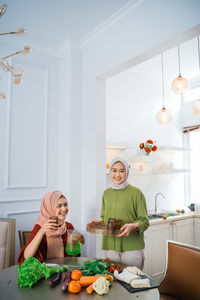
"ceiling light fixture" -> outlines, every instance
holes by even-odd
[[[171,122],[173,118],[170,112],[171,111],[169,111],[165,108],[164,99],[165,98],[164,93],[164,80],[163,63],[163,54],[161,54],[161,58],[162,74],[162,92],[163,102],[163,106],[161,110],[157,112],[156,117],[157,122],[161,125],[167,124]]]
[[[6,4],[2,4],[4,5],[1,5],[0,10],[0,17],[4,14],[7,9],[7,5]]]
[[[17,51],[2,58],[0,58],[0,66],[4,71],[9,72],[13,75],[13,83],[16,84],[21,84],[24,71],[24,70],[19,67],[13,67],[8,63],[6,59],[10,58],[10,57],[21,53],[27,55],[25,54],[29,54],[31,51],[31,47],[29,46],[24,46],[21,50]],[[26,30],[23,28],[19,28],[18,30],[4,33],[0,33],[0,36],[10,34],[22,35],[22,34],[26,33]],[[7,9],[7,5],[6,4],[2,4],[0,8],[0,17],[4,14]],[[5,99],[6,97],[5,93],[2,91],[0,91],[0,99]]]
[[[174,93],[178,94],[182,94],[187,91],[188,87],[188,80],[185,78],[181,76],[180,69],[180,48],[178,44],[178,62],[179,72],[179,76],[172,81],[171,86]]]
[[[200,115],[200,98],[196,100],[195,100],[193,104],[193,111],[195,115]],[[199,40],[199,36],[197,36],[198,53],[199,63],[199,72],[200,70],[200,49]]]
[[[20,28],[15,31],[8,32],[4,33],[0,33],[0,35],[6,35],[11,34],[22,35],[26,33],[26,30],[24,28]]]
[[[0,99],[6,99],[6,95],[5,95],[4,91],[0,90]]]

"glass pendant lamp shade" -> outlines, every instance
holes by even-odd
[[[168,110],[164,107],[159,111],[157,112],[156,117],[157,122],[161,125],[170,123],[171,122],[173,118],[172,115],[169,110]]]
[[[182,94],[188,90],[188,80],[180,75],[178,77],[173,80],[171,85],[173,92],[175,92],[177,94]]]
[[[200,115],[200,99],[198,99],[194,101],[193,106],[193,110],[195,115]]]
[[[180,69],[180,53],[179,44],[178,46],[178,62],[179,72],[179,76],[172,81],[171,86],[172,89],[174,93],[178,94],[182,94],[186,92],[188,89],[188,80],[185,78],[181,76]]]

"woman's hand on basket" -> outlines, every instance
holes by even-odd
[[[129,236],[130,232],[133,231],[138,231],[139,229],[139,225],[140,227],[139,223],[128,223],[124,225],[120,228],[120,232],[122,232],[118,235],[116,236],[119,237]]]

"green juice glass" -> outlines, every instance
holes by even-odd
[[[80,233],[76,230],[67,230],[67,241],[66,248],[65,250],[68,255],[78,255],[81,251],[81,244],[79,240]]]

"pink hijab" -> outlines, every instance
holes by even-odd
[[[66,223],[64,222],[56,231],[52,230],[51,230],[46,233],[47,245],[47,258],[62,257],[64,257],[64,250],[63,241],[61,235],[62,235],[66,232],[67,228],[66,227]],[[58,200],[62,197],[67,198],[59,191],[56,191],[52,192],[46,193],[42,200],[42,202],[40,208],[40,213],[39,215],[36,223],[42,226],[44,222],[52,216],[56,216],[56,207]]]

